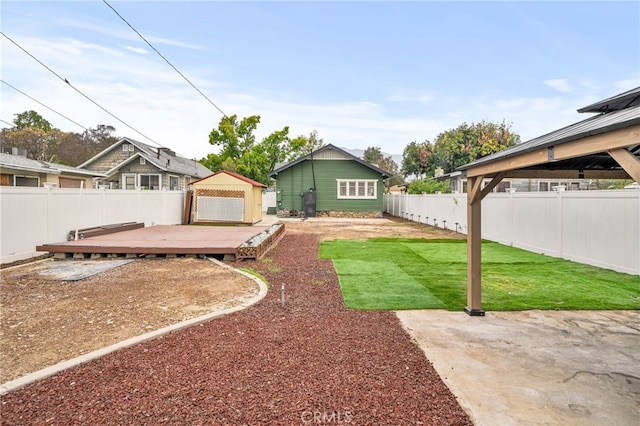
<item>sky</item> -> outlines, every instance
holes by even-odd
[[[640,85],[640,1],[546,1],[530,2],[514,1],[472,2],[452,1],[232,1],[1,1],[0,6],[1,48],[0,127],[9,127],[18,113],[34,110],[60,130],[80,133],[101,124],[115,126],[117,136],[128,137],[155,146],[167,146],[186,158],[199,159],[217,150],[207,139],[224,114],[245,117],[256,115],[262,117],[255,134],[259,140],[288,125],[290,136],[308,135],[314,130],[324,142],[348,149],[380,148],[385,154],[400,155],[409,142],[435,141],[439,134],[465,123],[506,122],[523,142],[589,117],[575,110]]]

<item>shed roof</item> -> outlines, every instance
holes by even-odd
[[[231,176],[237,179],[245,182],[255,187],[266,187],[266,185],[251,179],[233,171],[222,170],[209,175],[195,181],[190,182],[190,185],[203,181],[217,175],[224,174]]]
[[[280,172],[296,165],[306,160],[312,160],[313,156],[328,150],[334,150],[364,166],[369,168],[381,174],[385,178],[392,177],[392,174],[384,170],[361,159],[354,155],[331,144],[328,144],[311,153],[301,157],[274,170],[267,175],[270,177],[274,177]]]

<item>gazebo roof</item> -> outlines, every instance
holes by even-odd
[[[640,134],[634,133],[640,125],[640,87],[587,106],[577,111],[590,112],[603,110],[607,111],[533,139],[459,167],[458,170],[466,171],[482,168],[485,175],[492,176],[499,172],[508,172],[512,170],[569,170],[620,171],[624,169],[606,152],[612,148],[625,147],[637,159],[640,155]],[[601,143],[592,143],[622,133],[626,135],[622,144]],[[572,146],[568,149],[564,149],[561,156],[556,155],[560,146]]]

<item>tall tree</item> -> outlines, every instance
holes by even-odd
[[[480,158],[505,149],[520,142],[520,137],[511,130],[511,126],[504,122],[494,123],[484,121],[470,124],[464,123],[454,129],[441,133],[437,138],[433,148],[434,164],[442,168],[445,173],[453,172],[456,168]]]
[[[28,127],[19,129],[3,129],[0,140],[3,147],[15,147],[25,150],[28,158],[37,160],[53,162],[56,158],[57,148],[64,133],[57,130],[51,130],[48,132],[36,127]]]
[[[435,168],[432,157],[433,155],[433,146],[427,139],[424,142],[420,143],[413,141],[406,146],[403,152],[403,161],[401,170],[402,176],[407,177],[413,175],[419,178],[426,176],[432,175]]]
[[[46,133],[52,130],[53,128],[50,122],[45,119],[39,114],[36,111],[30,110],[19,114],[15,114],[16,118],[13,120],[15,126],[14,130],[22,130],[28,128],[34,128],[39,129]]]
[[[404,184],[404,180],[399,172],[397,164],[390,155],[386,156],[384,154],[379,147],[369,147],[364,151],[363,160],[380,168],[390,173],[392,176],[385,181],[385,186],[387,187]]]
[[[305,140],[305,145],[299,154],[306,155],[319,149],[325,146],[324,140],[318,137],[318,133],[317,130],[313,130],[308,137],[301,136],[297,137]]]
[[[288,161],[302,154],[309,145],[309,140],[304,137],[290,138],[288,125],[257,142],[254,133],[260,121],[260,116],[255,115],[238,120],[237,115],[223,117],[217,129],[213,129],[209,136],[209,142],[220,149],[220,153],[211,153],[199,161],[211,170],[216,171],[231,167],[243,175],[266,184],[269,183],[268,173],[273,170],[280,163]]]

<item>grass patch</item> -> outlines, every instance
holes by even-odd
[[[266,284],[267,288],[271,288],[271,285],[267,279],[261,274],[256,270],[252,268],[248,268],[240,267],[242,268],[237,268],[240,270],[254,276],[258,278]]]
[[[440,308],[459,311],[466,305],[466,277],[467,257],[466,240],[446,240],[374,238],[364,241],[344,240],[324,241],[320,247],[320,258],[332,259],[339,278],[342,292],[346,305],[350,308],[376,310],[431,309]],[[485,241],[482,245],[483,308],[488,310],[565,309],[590,310],[617,309],[640,309],[640,277],[546,256],[492,242]]]

